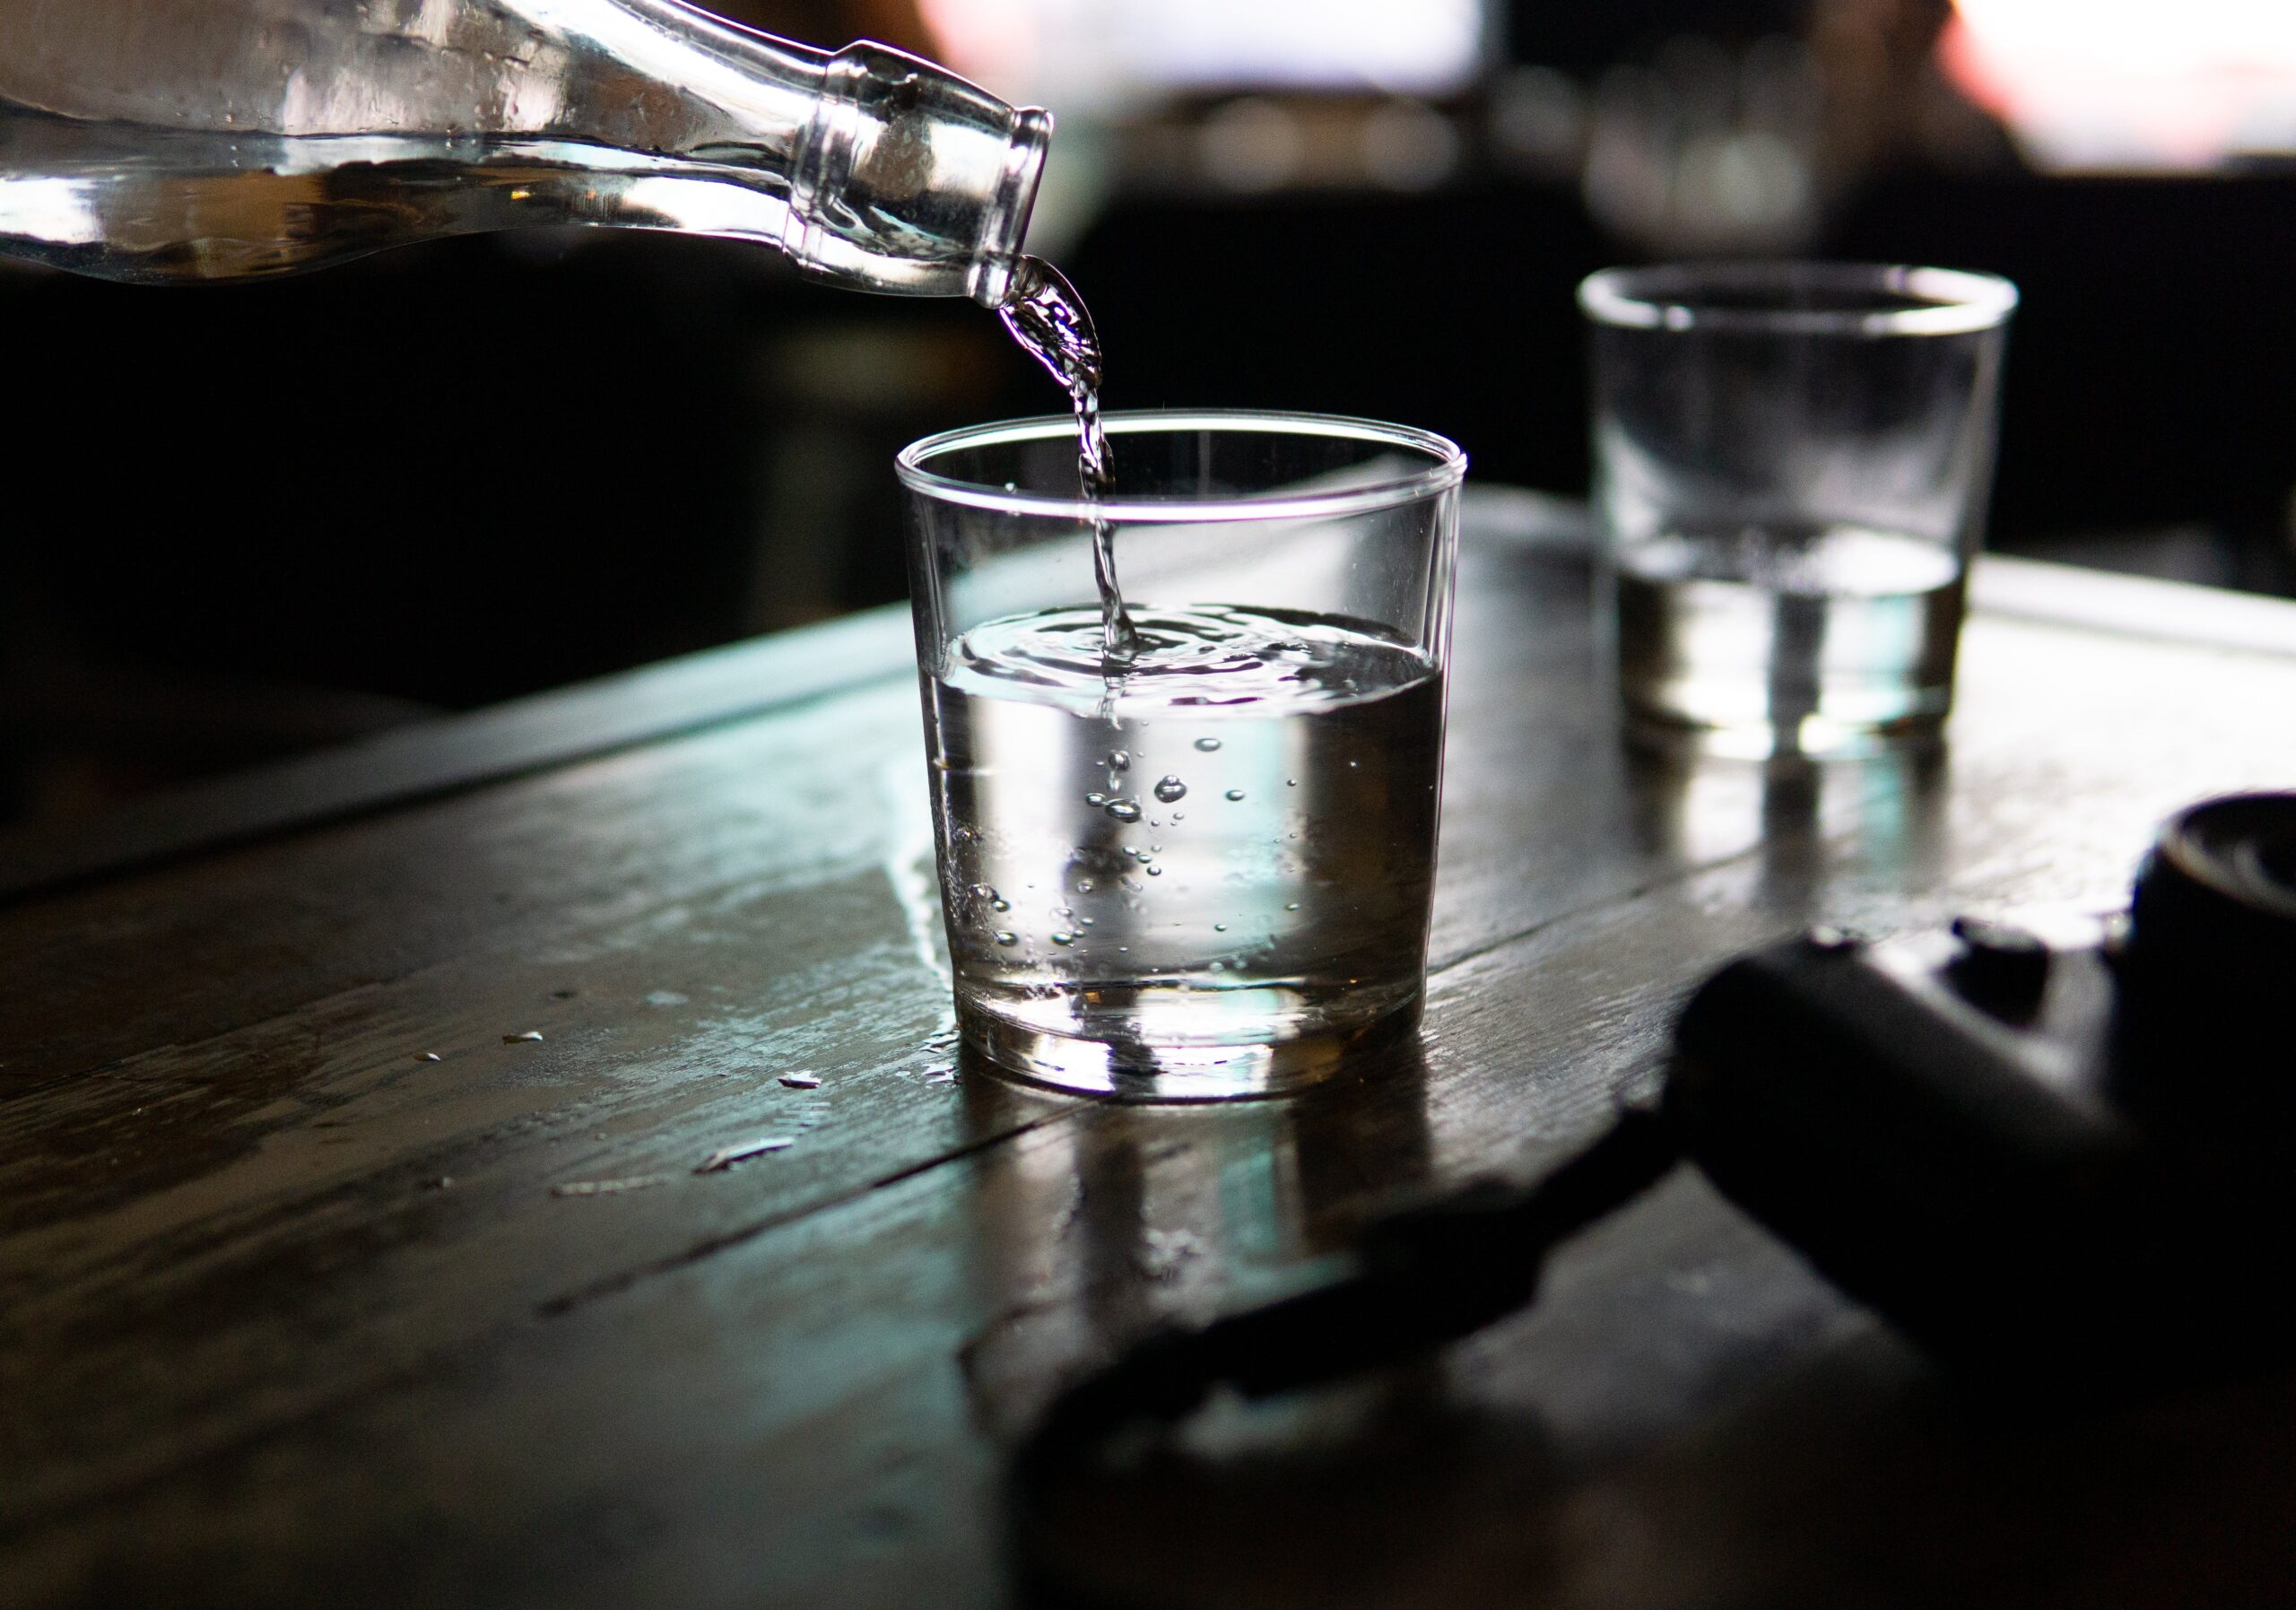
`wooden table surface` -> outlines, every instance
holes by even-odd
[[[1616,742],[1591,666],[1582,561],[1537,535],[1552,508],[1483,493],[1464,570],[1430,1004],[1422,1054],[1369,1066],[1300,1101],[1167,1110],[1098,1106],[952,1070],[907,621],[883,612],[448,722],[141,808],[83,832],[0,840],[0,1605],[992,1606],[1021,1596],[998,1523],[999,1449],[1056,1380],[1166,1316],[1205,1317],[1269,1291],[1400,1192],[1539,1169],[1599,1124],[1620,1087],[1651,1076],[1683,992],[1730,953],[1819,918],[1889,928],[2035,902],[2114,903],[2158,817],[2208,791],[2296,783],[2296,606],[1999,561],[1980,574],[1948,752],[1932,760],[1808,770],[1636,761]],[[1422,1365],[1210,1422],[1140,1467],[1069,1493],[1046,1571],[1126,1605],[2279,1604],[2296,1600],[2296,1384],[2282,1381],[2048,1423],[1972,1403],[1686,1173],[1571,1249],[1536,1309]],[[795,1144],[726,1172],[693,1171],[713,1149],[769,1134]]]

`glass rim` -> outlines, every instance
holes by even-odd
[[[909,492],[944,502],[1019,516],[1118,523],[1188,524],[1345,516],[1406,504],[1456,487],[1465,479],[1468,457],[1456,443],[1434,432],[1347,415],[1242,409],[1125,410],[1104,414],[1101,424],[1109,437],[1221,431],[1355,440],[1422,453],[1432,461],[1407,474],[1320,492],[1224,494],[1216,498],[1174,496],[1088,500],[1081,495],[1014,491],[940,474],[925,466],[933,457],[961,448],[1074,437],[1074,415],[1047,415],[963,427],[930,435],[908,445],[896,457],[897,474]]]
[[[1587,319],[1608,327],[1681,331],[1702,329],[1747,333],[1874,335],[1946,335],[1980,333],[2004,325],[2019,303],[2018,288],[2004,276],[1976,271],[1875,263],[1801,260],[1770,260],[1604,269],[1587,276],[1578,288],[1578,303]],[[1718,291],[1757,292],[1796,289],[1896,297],[1923,303],[1914,308],[1700,307],[1699,299]]]

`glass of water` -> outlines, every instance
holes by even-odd
[[[1007,1074],[1063,1088],[1158,1101],[1272,1094],[1313,1081],[1415,1031],[1423,979],[1437,830],[1462,452],[1439,436],[1365,421],[1302,414],[1196,412],[1108,415],[1114,483],[1097,502],[1080,496],[1076,424],[1053,418],[960,430],[912,444],[898,458],[909,507],[911,579],[942,889],[960,1023],[968,1046]]]
[[[1997,276],[1922,267],[1783,261],[1604,271],[1581,283],[1578,301],[1592,327],[1596,506],[1605,541],[1602,600],[1631,728],[1639,736],[1707,753],[1743,756],[1858,754],[1935,738],[1950,708],[1967,563],[1979,544],[1991,474],[2000,366],[2016,288]]]

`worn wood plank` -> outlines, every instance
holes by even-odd
[[[263,1602],[320,1580],[392,1598],[408,1580],[370,1576],[365,1563],[412,1519],[389,1492],[420,1491],[426,1521],[463,1535],[471,1553],[414,1586],[444,1600],[910,1603],[918,1571],[945,1584],[950,1603],[995,1602],[998,1572],[987,1514],[994,1449],[972,1429],[1023,1410],[1051,1365],[1100,1352],[1164,1310],[1205,1310],[1336,1240],[1371,1204],[1414,1177],[1533,1158],[1582,1124],[1606,1079],[1647,1062],[1661,1016],[1652,1008],[1718,942],[1694,916],[1710,904],[1730,944],[1759,930],[1735,897],[1759,876],[1744,863],[1709,875],[1723,883],[1665,912],[1621,901],[1456,970],[1439,989],[1428,1069],[1404,1066],[1313,1102],[1171,1113],[1072,1106],[1011,1142],[568,1301],[535,1302],[465,1345],[432,1354],[372,1338],[400,1367],[295,1418],[37,1519],[13,1560],[30,1599],[144,1596],[181,1580]],[[607,1515],[630,1536],[618,1564],[586,1545],[561,1555],[521,1541]],[[1676,965],[1635,991],[1615,966],[1623,932],[1648,925]],[[556,1213],[637,1216],[662,1199],[557,1202]],[[1012,1097],[992,1082],[971,1082],[960,1096],[993,1126]],[[1483,1011],[1494,985],[1533,1009],[1522,1017]],[[1463,1077],[1493,1085],[1473,1117],[1457,1106]],[[732,1553],[692,1545],[722,1527],[741,1539]],[[222,1529],[189,1521],[212,1508]]]
[[[882,609],[413,726],[389,730],[361,742],[126,804],[92,821],[0,829],[0,901],[18,900],[246,842],[495,782],[787,707],[875,677],[897,674],[914,663],[906,610]]]

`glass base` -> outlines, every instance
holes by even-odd
[[[1417,995],[1384,1013],[1347,1028],[1326,1027],[1274,1042],[1238,1045],[1117,1043],[1031,1028],[960,1000],[958,1014],[963,1045],[994,1073],[1031,1085],[1135,1102],[1195,1102],[1283,1096],[1307,1088],[1416,1036],[1422,1005]]]

